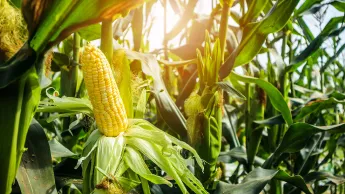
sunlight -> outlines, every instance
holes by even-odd
[[[152,23],[152,27],[148,37],[147,38],[148,42],[150,43],[149,47],[151,51],[157,49],[163,48],[164,32],[164,8],[162,4],[158,3],[157,3],[153,5],[149,19],[150,20],[146,22]],[[170,5],[168,3],[166,16],[167,18],[167,32],[168,32],[173,28],[180,18],[179,14],[175,14]]]
[[[148,37],[147,38],[148,42],[150,43],[149,48],[150,51],[163,48],[164,32],[164,7],[162,3],[157,3],[153,5],[150,16],[149,21],[146,22],[152,23],[152,28]],[[183,9],[180,14],[176,14],[169,3],[168,2],[167,9],[167,33],[172,29],[179,20],[181,15],[183,14]],[[211,14],[212,9],[211,2],[208,0],[199,0],[195,8],[194,12],[198,14],[207,15]],[[178,44],[180,36],[178,34],[173,40],[169,41],[169,45],[174,45]]]

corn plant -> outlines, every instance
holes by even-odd
[[[344,180],[344,106],[345,102],[344,69],[344,20],[345,2],[341,0],[187,0],[130,0],[94,0],[60,1],[38,0],[0,0],[0,126],[3,134],[0,138],[0,193],[215,193],[238,194],[275,193],[345,193]]]

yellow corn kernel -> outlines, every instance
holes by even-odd
[[[126,130],[128,125],[128,121],[125,108],[122,100],[120,96],[119,90],[115,81],[110,65],[102,51],[91,45],[87,45],[81,57],[82,70],[83,72],[85,85],[91,102],[93,106],[94,116],[98,127],[101,133],[102,133],[106,136],[110,137],[110,136],[114,137],[118,135]]]

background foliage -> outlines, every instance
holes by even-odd
[[[203,183],[210,193],[345,193],[344,139],[345,65],[344,38],[345,0],[217,0],[205,1],[189,0],[127,1],[42,1],[8,1],[11,7],[21,8],[27,27],[27,32],[19,25],[22,34],[11,48],[4,47],[5,38],[0,39],[0,51],[6,51],[5,57],[0,54],[0,124],[3,134],[0,138],[0,158],[9,158],[0,162],[0,180],[8,180],[0,187],[4,194],[12,187],[12,193],[82,193],[82,168],[74,168],[81,155],[83,146],[94,127],[91,111],[84,100],[87,96],[79,64],[79,52],[86,43],[98,44],[101,37],[101,21],[112,20],[114,48],[123,48],[124,52],[114,53],[114,59],[124,60],[123,73],[119,73],[127,84],[120,85],[121,94],[128,98],[126,108],[134,110],[133,118],[144,118],[163,130],[192,145],[205,161],[206,172],[200,172],[193,160],[184,152],[189,167]],[[150,193],[179,193],[178,189],[150,183]],[[44,106],[59,95],[70,97],[60,102],[69,102],[71,106],[66,106],[62,103],[50,109]],[[6,20],[5,11],[0,18],[0,35],[4,38],[7,32],[1,22]],[[154,174],[166,176],[146,160]],[[130,192],[143,193],[142,188],[138,186]],[[18,47],[18,40],[28,38],[27,42],[21,41],[22,48]],[[125,90],[132,87],[132,93]]]

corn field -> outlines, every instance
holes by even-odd
[[[73,194],[126,194],[178,194],[182,193],[211,194],[322,194],[345,194],[345,0],[72,0],[0,0],[0,194],[46,194],[50,193]]]

